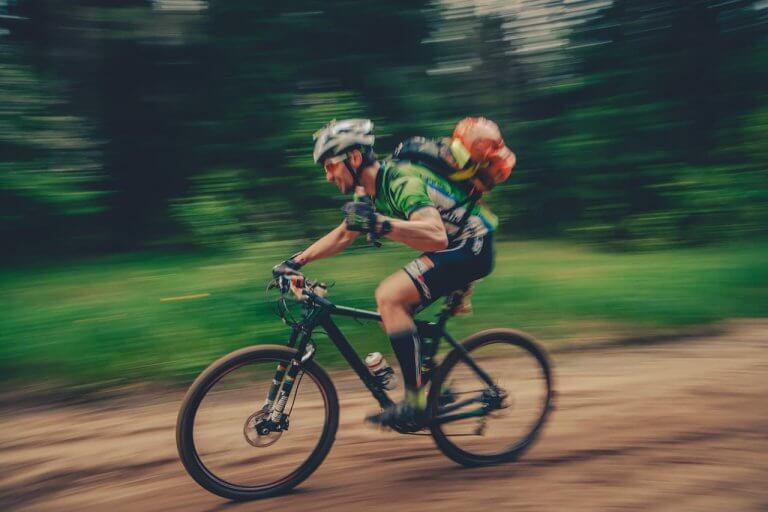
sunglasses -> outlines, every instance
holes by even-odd
[[[334,157],[328,158],[324,161],[323,165],[326,170],[329,166],[334,165],[335,165],[344,161],[348,158],[346,154],[342,155],[341,155]]]

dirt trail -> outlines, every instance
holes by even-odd
[[[618,347],[554,356],[559,403],[538,443],[515,464],[470,470],[457,466],[436,450],[430,437],[401,436],[365,428],[361,419],[373,408],[366,391],[346,374],[335,374],[341,402],[341,423],[334,448],[319,470],[288,496],[244,504],[230,504],[200,489],[185,473],[175,453],[174,425],[181,394],[118,400],[94,405],[1,412],[0,431],[0,510],[85,511],[321,510],[363,508],[369,510],[474,510],[565,511],[767,511],[768,505],[768,322],[739,322],[720,337],[654,345]]]

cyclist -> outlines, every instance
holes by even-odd
[[[307,263],[339,253],[349,246],[360,233],[390,238],[424,253],[381,282],[375,293],[378,309],[402,371],[405,388],[405,400],[369,417],[368,421],[385,426],[417,430],[424,424],[426,396],[421,386],[420,340],[413,319],[415,312],[443,296],[489,274],[493,265],[492,235],[497,226],[497,219],[486,207],[475,203],[473,193],[487,189],[479,178],[472,179],[470,184],[455,182],[416,162],[396,159],[379,160],[373,150],[375,138],[372,121],[364,119],[332,120],[314,135],[314,161],[323,165],[327,181],[335,183],[342,193],[355,192],[358,200],[363,193],[373,199],[373,204],[357,200],[344,205],[345,218],[337,227],[304,250],[273,268],[274,275],[297,273]],[[502,169],[508,175],[515,163],[515,156],[504,144],[497,126],[485,118],[468,118],[458,123],[450,149],[456,168],[466,170],[472,166]]]

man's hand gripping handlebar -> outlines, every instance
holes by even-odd
[[[308,280],[300,273],[295,274],[281,275],[274,278],[270,286],[278,288],[283,294],[291,293],[300,301],[306,300],[306,292],[309,292],[320,297],[324,297],[327,293],[328,287],[326,283]]]

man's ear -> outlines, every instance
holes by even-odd
[[[350,163],[352,164],[353,168],[357,169],[361,166],[363,158],[361,153],[360,150],[356,149],[350,153]]]

